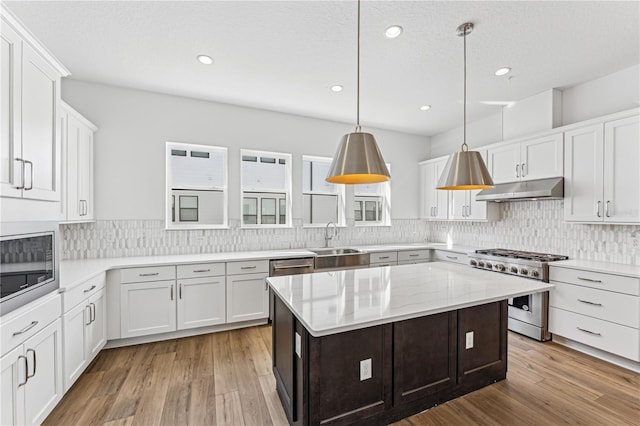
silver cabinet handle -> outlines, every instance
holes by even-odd
[[[82,216],[83,214],[83,207],[82,200],[78,200],[78,212],[79,216]]]
[[[16,186],[16,189],[24,189],[25,187],[25,167],[24,160],[21,158],[15,158],[15,161],[21,162],[22,163],[21,168],[21,181],[22,181],[20,186]]]
[[[602,283],[602,281],[601,280],[597,280],[583,277],[578,276],[577,278],[580,280],[596,283]]]
[[[600,303],[591,302],[586,300],[578,299],[576,299],[580,302],[591,305],[596,306],[602,306],[602,304]]]
[[[517,163],[515,167],[516,171],[516,177],[518,177],[519,179],[520,175],[520,170],[519,172],[520,165],[518,164]]]
[[[434,209],[435,213],[435,217],[439,216],[438,215],[437,205],[436,207],[435,205]]]
[[[243,270],[256,269],[257,266],[253,265],[255,266],[243,266],[239,269]]]
[[[96,319],[96,307],[94,303],[90,303],[91,309],[90,307],[91,322],[94,322]]]
[[[34,327],[40,322],[37,321],[32,321],[30,324],[21,330],[13,333],[12,335],[15,336],[22,334],[28,331]]]
[[[606,201],[605,208],[605,215],[606,217],[610,217],[609,209],[610,201]]]
[[[27,357],[23,355],[19,355],[18,358],[18,363],[20,359],[24,359],[25,373],[25,377],[24,382],[22,382],[18,383],[18,387],[22,386],[26,384],[28,380],[28,362]]]
[[[28,187],[25,186],[24,188],[25,192],[27,190],[32,190],[33,188],[33,164],[31,161],[25,160],[24,159],[25,168],[26,170],[26,164],[29,164],[30,166],[30,186]]]
[[[522,163],[521,168],[521,176],[524,177],[526,176],[526,171],[525,173],[526,168],[525,170],[526,163]]]
[[[584,329],[580,327],[575,327],[579,330],[586,333],[594,335],[601,336],[601,333],[599,333]]]
[[[91,312],[91,308],[90,304],[85,306],[85,312],[88,308],[89,312],[88,317],[88,322],[85,323],[86,326],[90,325],[92,322],[91,316],[92,318]]]
[[[208,269],[200,269],[198,270],[193,270],[193,273],[202,273],[209,272],[212,270]]]
[[[296,265],[278,266],[274,266],[273,269],[276,270],[298,269],[303,268],[310,268],[314,265],[308,264],[303,264],[301,265]]]
[[[389,259],[389,256],[380,256],[379,259]]]
[[[435,210],[435,206],[432,206],[431,209],[431,216],[434,217],[436,216]]]
[[[409,257],[416,257],[420,256],[420,254],[409,254]]]
[[[597,217],[601,217],[600,212],[600,207],[601,201],[597,201],[596,206],[596,213]]]
[[[154,273],[140,273],[139,276],[143,277],[152,276],[156,276],[160,274],[157,272]]]
[[[182,284],[180,284],[179,287],[179,299],[182,299]]]
[[[26,354],[28,355],[30,352],[33,353],[33,372],[30,376],[28,373],[28,358],[27,361],[27,373],[26,378],[27,380],[35,376],[37,367],[37,360],[36,351],[33,349],[27,349]]]
[[[170,287],[170,300],[174,300],[174,294],[173,296],[174,287],[172,284]]]
[[[90,288],[84,290],[84,293],[88,293],[89,292],[96,288],[96,285],[92,285]]]
[[[448,255],[445,257],[449,258],[447,259],[458,260],[458,257],[454,256],[450,256]]]

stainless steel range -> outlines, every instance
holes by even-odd
[[[488,249],[486,250],[478,250],[473,254],[469,254],[469,263],[472,267],[549,282],[548,273],[548,263],[553,261],[566,260],[567,256],[502,249]],[[549,340],[551,336],[548,330],[548,292],[544,292],[508,299],[508,329],[541,341]]]

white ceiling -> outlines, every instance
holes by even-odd
[[[157,1],[145,2],[123,1],[4,1],[5,5],[72,71],[72,78],[347,122],[355,123],[356,89],[356,1]],[[429,136],[459,126],[462,121],[462,40],[454,31],[459,24],[471,20],[476,30],[467,38],[469,115],[470,122],[496,112],[498,107],[482,103],[516,101],[552,88],[566,88],[640,63],[640,1],[609,2],[521,1],[362,1],[361,82],[361,124]],[[397,39],[384,38],[384,29],[391,24],[403,25],[404,33]],[[195,58],[198,54],[211,55],[216,62],[210,66],[201,65]],[[497,78],[493,72],[501,66],[512,66],[512,74]],[[346,90],[337,94],[328,90],[332,84],[342,84]],[[426,103],[434,107],[426,113],[418,110]]]

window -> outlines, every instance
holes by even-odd
[[[302,184],[303,192],[303,226],[325,225],[329,222],[333,222],[339,225],[344,225],[345,220],[344,189],[344,185],[338,185],[326,182],[326,178],[331,164],[331,158],[319,157],[303,156]]]
[[[246,227],[274,227],[291,226],[291,154],[246,150],[241,150],[241,177],[242,199],[242,225]]]
[[[383,225],[387,226],[391,224],[390,217],[390,181],[374,184],[354,185],[354,220],[356,225]],[[387,164],[388,169],[390,170],[390,164]]]
[[[188,229],[221,228],[227,227],[227,149],[223,147],[166,142],[166,184],[167,198],[166,225],[167,229]]]

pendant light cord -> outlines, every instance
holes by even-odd
[[[360,132],[361,128],[359,120],[360,120],[360,0],[358,0],[357,7],[357,109],[356,132]]]
[[[466,85],[467,77],[466,52],[466,40],[467,32],[465,28],[463,38],[463,54],[464,58],[463,60],[464,74],[463,81],[464,79],[463,100],[463,140],[462,151],[468,151],[468,146],[466,142],[466,121],[467,123],[466,115],[467,103],[466,99],[467,95],[467,83]]]

